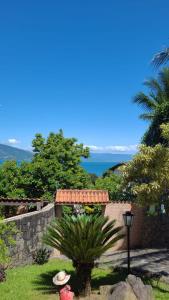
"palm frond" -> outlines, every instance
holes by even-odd
[[[154,114],[152,113],[144,113],[139,116],[140,118],[141,119],[150,121],[153,120],[154,116]]]
[[[52,247],[57,249],[69,258],[80,263],[88,263],[92,262],[115,244],[115,243],[124,236],[120,234],[122,227],[115,227],[115,221],[109,221],[108,217],[100,216],[80,216],[76,217],[70,217],[58,219],[51,224],[48,228],[46,233],[43,238],[44,243]]]
[[[154,100],[154,99],[151,98],[146,95],[142,92],[139,93],[134,97],[133,102],[136,103],[141,106],[145,109],[149,111],[151,111],[155,109],[156,108],[156,104]]]
[[[163,94],[162,92],[162,94],[164,99],[169,99],[169,68],[164,68],[160,71],[159,76],[159,80],[162,87]]]
[[[168,47],[162,51],[158,52],[160,53],[155,54],[155,55],[152,60],[152,64],[154,64],[156,68],[157,67],[158,67],[162,65],[163,64],[167,63],[169,60],[169,49]]]
[[[144,82],[144,85],[150,89],[152,92],[153,90],[153,95],[155,92],[155,96],[156,95],[160,93],[162,93],[162,88],[159,82],[157,82],[159,81],[153,78],[151,78],[147,80]]]

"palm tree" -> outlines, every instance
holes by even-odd
[[[108,217],[100,216],[90,216],[80,215],[82,216],[72,217],[74,216],[63,218],[57,219],[49,226],[45,235],[43,239],[46,244],[60,251],[64,255],[71,259],[76,270],[78,291],[80,295],[86,296],[90,295],[91,291],[91,272],[94,266],[94,261],[99,258],[102,254],[113,246],[117,241],[124,236],[118,232],[123,228],[119,227],[114,228],[115,221],[108,221]]]
[[[169,60],[169,49],[168,47],[166,48],[162,51],[161,51],[154,56],[152,62],[156,67],[158,67],[163,64],[167,63]]]
[[[134,102],[141,106],[145,111],[145,112],[140,115],[140,119],[147,120],[150,122],[150,125],[142,140],[146,145],[153,146],[159,143],[165,144],[166,142],[162,136],[161,137],[161,132],[160,125],[163,123],[169,122],[169,68],[163,68],[159,74],[157,79],[152,78],[148,80],[144,83],[146,87],[150,90],[148,95],[142,92],[138,93],[134,98]]]

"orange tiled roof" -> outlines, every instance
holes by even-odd
[[[55,202],[58,204],[105,204],[109,202],[109,196],[107,191],[103,190],[78,190],[74,189],[68,190],[64,189],[66,190],[57,190]]]

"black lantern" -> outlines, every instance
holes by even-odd
[[[126,211],[125,215],[124,213],[123,216],[124,222],[126,227],[131,227],[133,223],[134,216],[130,211]]]
[[[128,274],[130,274],[130,229],[133,223],[134,215],[130,212],[132,211],[126,211],[125,215],[124,213],[123,215],[124,223],[127,229],[127,245],[128,261]]]

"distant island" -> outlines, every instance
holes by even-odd
[[[33,155],[33,153],[32,152],[21,149],[15,147],[2,144],[0,144],[0,160],[3,161],[8,160],[25,161],[30,161],[32,159]]]

